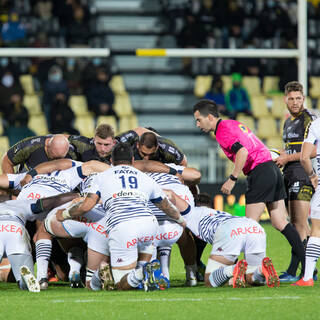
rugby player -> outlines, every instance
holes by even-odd
[[[301,148],[307,127],[316,117],[314,113],[304,107],[305,98],[303,94],[303,87],[299,82],[293,81],[285,84],[285,102],[290,115],[285,121],[283,131],[283,138],[285,150],[281,151],[280,156],[274,160],[278,167],[283,169],[284,178],[288,199],[288,211],[291,223],[295,226],[305,247],[307,243],[307,238],[310,234],[310,230],[308,222],[308,218],[310,210],[310,202],[314,189],[308,176],[300,163]],[[280,282],[289,282],[296,281],[300,278],[296,274],[299,262],[294,252],[291,252],[291,262],[287,270],[280,277]],[[316,157],[316,146],[314,146],[313,157]]]
[[[184,227],[185,223],[178,210],[169,202],[161,189],[152,179],[133,167],[133,153],[130,145],[126,143],[119,143],[113,148],[111,160],[114,167],[106,171],[93,176],[91,184],[88,188],[88,193],[84,201],[75,205],[69,209],[57,210],[56,219],[62,222],[67,219],[83,215],[94,207],[100,199],[108,214],[105,219],[106,229],[109,239],[108,243],[111,260],[112,274],[116,287],[120,290],[127,290],[138,287],[140,283],[144,280],[145,291],[155,288],[154,269],[160,265],[149,263],[152,256],[154,242],[159,224],[148,206],[148,200],[153,201],[158,207]],[[108,263],[100,271],[109,278],[105,279],[109,284],[111,274]],[[93,290],[101,287],[96,279],[99,279],[99,274],[95,273],[91,283]],[[106,185],[105,181],[111,182]]]
[[[212,203],[211,199],[202,194],[195,197],[196,207],[192,208],[183,200],[173,192],[171,190],[169,198],[182,213],[186,221],[188,228],[192,231],[194,235],[206,242],[212,244],[212,249],[207,264],[205,274],[205,285],[209,287],[219,287],[233,277],[233,288],[245,287],[247,283],[253,285],[263,285],[266,280],[267,287],[275,287],[279,286],[279,278],[273,266],[271,259],[266,256],[266,235],[264,229],[255,221],[251,219],[243,217],[236,217],[224,212],[215,210],[209,207]],[[244,253],[246,258],[236,262],[238,257],[240,253]]]
[[[318,118],[312,122],[307,130],[307,135],[302,145],[301,154],[301,163],[313,186],[315,190],[315,192],[311,200],[311,211],[310,215],[311,219],[311,232],[306,249],[306,266],[304,274],[302,278],[292,285],[301,286],[314,286],[313,274],[320,255],[320,209],[319,211],[320,203],[320,195],[319,197],[320,190],[319,185],[320,165],[319,167],[320,159],[320,146],[319,142],[320,136],[320,119]],[[317,154],[316,158],[317,164],[316,172],[315,173],[311,162],[314,152],[314,145],[317,144]]]

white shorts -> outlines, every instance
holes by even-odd
[[[89,248],[97,252],[101,253],[105,255],[109,255],[108,244],[108,236],[105,225],[104,220],[98,212],[92,210],[88,212],[83,216],[75,218],[75,220],[66,220],[62,222],[62,224],[65,230],[71,237],[76,238],[82,238],[87,244]]]
[[[178,241],[181,235],[182,235],[183,229],[180,225],[175,222],[174,222],[166,220],[165,221],[161,221],[159,222],[159,226],[156,238],[155,246],[158,247],[167,247],[172,245]]]
[[[138,252],[153,254],[154,244],[158,229],[158,222],[154,216],[148,216],[150,217],[133,218],[128,221],[121,222],[112,229],[109,234],[109,249],[111,257],[111,266],[116,267],[127,266],[137,261],[138,257]]]
[[[310,202],[311,209],[310,216],[311,219],[316,219],[320,220],[320,188],[318,187],[315,191]]]
[[[30,238],[28,233],[24,226],[20,223],[15,221],[0,220],[0,241],[2,244],[1,248],[3,252],[0,252],[0,256],[3,256],[4,252],[5,252],[7,256],[13,254],[29,254],[31,251]]]
[[[232,219],[228,220],[218,227],[215,234],[213,243],[212,248],[211,255],[221,255],[219,256],[231,255],[238,256],[242,251],[246,254],[254,254],[261,253],[266,251],[266,236],[265,232],[263,228],[260,224],[253,220],[248,218],[239,218],[237,219]]]

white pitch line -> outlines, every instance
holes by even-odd
[[[133,303],[140,302],[183,302],[190,301],[194,302],[211,301],[243,301],[248,300],[252,301],[253,300],[257,301],[262,300],[269,300],[274,299],[274,296],[270,297],[255,297],[257,298],[251,297],[245,298],[237,297],[221,298],[223,297],[211,298],[156,298],[134,299],[127,299],[126,302],[135,302]],[[53,303],[86,303],[91,302],[114,303],[120,300],[114,299],[108,299],[106,300],[102,299],[96,300],[98,299],[87,299],[69,300],[58,299],[50,301]],[[302,298],[299,296],[277,296],[276,299],[291,300],[298,300]]]

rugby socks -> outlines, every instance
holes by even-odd
[[[169,279],[170,275],[169,274],[170,263],[171,251],[171,247],[162,247],[158,248],[158,254],[161,266],[162,275],[168,279]]]
[[[69,277],[70,280],[71,278],[73,273],[75,272],[80,273],[81,268],[84,263],[83,254],[83,252],[81,248],[77,247],[74,247],[69,250],[67,257],[68,262],[70,266]]]
[[[127,276],[127,281],[130,286],[134,288],[138,287],[141,282],[143,279],[143,268],[139,267],[140,268],[133,269]]]
[[[35,243],[36,247],[36,252],[37,272],[37,280],[39,281],[44,278],[48,278],[48,266],[51,254],[52,248],[52,241],[48,239],[42,239],[40,240],[39,240]]]
[[[289,267],[288,266],[287,273],[289,273],[291,275],[295,276],[299,265],[299,260],[295,253],[291,249],[291,261]],[[306,251],[307,242],[307,239],[304,239],[303,242],[303,244]]]
[[[304,273],[305,267],[305,252],[303,244],[297,231],[290,222],[285,227],[281,232],[286,238],[290,244],[292,248],[292,252],[293,251],[297,257],[297,258],[301,264],[301,272]]]
[[[226,266],[226,267],[215,269],[209,276],[209,281],[212,287],[217,287],[221,286],[229,280],[233,275],[233,270],[234,266]]]
[[[94,271],[92,278],[90,282],[90,286],[93,291],[98,291],[102,289],[101,278],[100,280],[99,274],[99,270],[95,270],[97,271]]]
[[[320,256],[320,238],[311,236],[308,241],[308,242],[306,250],[306,266],[304,275],[303,280],[308,281],[306,280],[312,279],[316,264],[317,261]]]
[[[92,270],[88,268],[86,268],[86,283],[90,283],[94,273],[94,270]]]
[[[201,257],[204,250],[207,244],[206,242],[196,237],[194,237],[194,239],[196,247],[196,259],[197,265],[201,265]]]

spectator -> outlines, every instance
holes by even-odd
[[[84,68],[84,63],[79,59],[72,58],[68,58],[65,62],[64,71],[66,81],[71,95],[78,95],[83,93],[81,85],[83,68]]]
[[[48,75],[48,79],[44,86],[43,92],[43,96],[42,105],[44,110],[48,125],[49,131],[51,131],[51,121],[50,119],[52,106],[54,102],[57,93],[63,93],[69,99],[69,92],[66,81],[63,78],[63,74],[62,69],[57,65],[53,65],[49,70]]]
[[[228,113],[225,104],[225,96],[223,92],[223,83],[220,77],[215,79],[212,82],[211,89],[205,94],[204,99],[206,99],[214,101],[218,106],[218,108],[219,112],[225,115]]]
[[[10,16],[8,21],[3,24],[1,30],[1,34],[3,43],[7,46],[15,47],[16,46],[20,46],[24,44],[26,39],[26,32],[25,27],[19,20],[19,16],[16,12],[12,12]]]
[[[247,114],[248,115],[252,116],[251,106],[249,98],[248,93],[245,88],[243,88],[241,84],[242,78],[241,74],[237,73],[233,73],[232,78],[233,88],[227,93],[226,98],[226,107],[229,113],[231,119],[235,119],[238,113],[242,112]]]
[[[94,112],[96,116],[105,115],[112,115],[119,118],[113,109],[114,99],[114,94],[111,89],[108,83],[110,78],[109,74],[107,72],[105,68],[101,68],[97,70],[96,77],[95,81],[90,85],[86,93],[88,104],[89,109]]]
[[[75,117],[74,113],[68,104],[67,97],[64,92],[60,93],[58,92],[55,96],[52,106],[50,119],[51,119],[50,127],[53,134],[58,133],[66,133],[74,135],[80,135],[79,131],[73,128],[73,124]]]
[[[19,95],[21,101],[23,94],[23,90],[19,82],[15,76],[14,75],[12,71],[8,70],[7,71],[6,70],[1,78],[0,89],[1,102],[0,100],[0,111],[4,112],[10,108],[11,103],[12,103],[17,100]]]
[[[28,128],[28,123],[29,117],[28,110],[22,105],[21,95],[15,93],[11,98],[11,102],[6,108],[3,113],[5,121],[5,133],[8,137],[10,146],[27,137],[36,135],[33,131]]]
[[[66,36],[67,44],[71,47],[81,47],[88,46],[88,42],[90,37],[90,31],[88,21],[85,10],[82,6],[79,5],[74,8],[72,20],[67,29]]]

